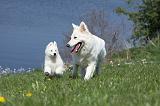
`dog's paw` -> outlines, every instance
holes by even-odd
[[[84,81],[88,81],[90,79],[84,78]]]
[[[45,81],[52,80],[54,78],[49,77],[45,77],[44,80]]]
[[[77,77],[77,76],[70,75],[69,78],[74,79],[78,78]]]
[[[84,80],[87,81],[91,79],[91,77],[84,77]]]

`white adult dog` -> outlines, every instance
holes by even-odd
[[[90,33],[90,32],[87,27],[87,26],[83,21],[82,23],[81,21],[80,26],[78,26],[74,24],[72,24],[73,28],[73,33],[72,33],[70,41],[68,42],[66,46],[72,48],[71,51],[72,56],[73,60],[73,64],[72,77],[76,77],[77,75],[78,66],[80,66],[81,74],[84,78],[84,80],[88,80],[92,77],[95,71],[97,75],[99,72],[100,64],[101,64],[106,55],[105,42],[104,40]]]
[[[51,76],[57,75],[61,75],[63,74],[65,70],[63,60],[62,60],[58,50],[57,44],[54,40],[54,44],[53,42],[51,42],[46,46],[45,53],[45,60],[44,69],[44,73],[45,75],[50,77]]]

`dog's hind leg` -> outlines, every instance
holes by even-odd
[[[97,75],[99,75],[100,71],[100,67],[101,61],[100,59],[97,63],[95,71],[96,76]]]
[[[60,67],[56,69],[56,75],[62,76],[64,71],[65,71],[65,69],[61,67]]]
[[[82,67],[81,66],[80,71],[81,77],[84,78],[86,72],[86,68]]]
[[[98,57],[98,61],[96,67],[96,74],[98,75],[99,74],[101,70],[100,65],[101,67],[101,64],[105,58],[106,54],[106,52],[105,48],[103,49],[102,50],[100,53]]]

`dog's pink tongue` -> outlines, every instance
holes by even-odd
[[[78,50],[80,46],[80,44],[77,44],[74,48],[73,52],[71,53],[76,53]]]

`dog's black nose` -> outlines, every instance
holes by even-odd
[[[66,47],[70,47],[70,45],[68,44],[66,44]]]
[[[49,76],[49,73],[47,72],[43,73],[47,76]]]
[[[56,56],[56,53],[54,53],[54,56]]]

